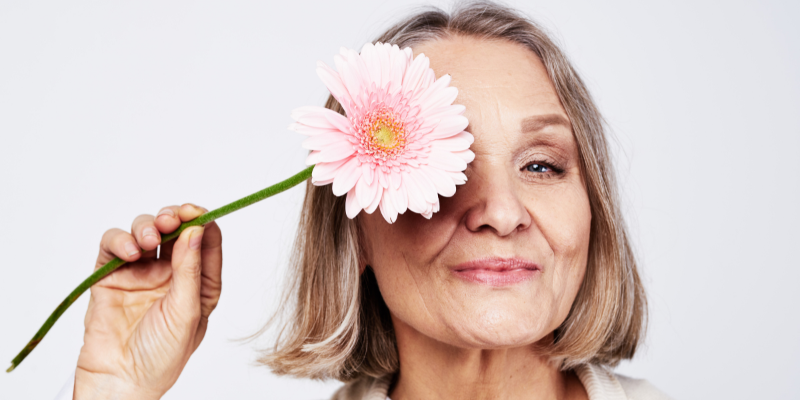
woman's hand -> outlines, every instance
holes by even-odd
[[[107,230],[103,236],[95,270],[117,256],[129,263],[91,287],[91,297],[85,320],[85,335],[76,370],[75,399],[108,398],[158,399],[176,382],[189,358],[203,339],[210,314],[218,303],[221,289],[221,231],[213,221],[204,227],[189,227],[175,240],[161,246],[160,255],[156,256],[162,233],[174,232],[181,223],[195,218],[207,211],[191,204],[163,208],[157,216],[142,215],[134,219],[130,233],[117,229]]]

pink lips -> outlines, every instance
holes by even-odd
[[[493,286],[504,286],[511,285],[525,281],[533,277],[536,272],[541,270],[540,266],[532,262],[516,258],[484,258],[463,263],[456,266],[451,269],[454,274],[459,277],[468,281]]]

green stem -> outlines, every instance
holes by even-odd
[[[287,190],[307,180],[312,174],[313,166],[311,166],[283,181],[226,205],[201,215],[195,219],[181,224],[177,230],[162,237],[161,244],[165,243],[178,237],[182,231],[189,227],[207,224],[221,217]],[[72,291],[53,312],[29,342],[12,361],[11,367],[7,369],[7,373],[13,371],[40,342],[63,313],[90,287],[125,263],[121,258],[114,258],[102,267],[98,269]]]

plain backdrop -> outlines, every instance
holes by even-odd
[[[191,202],[213,208],[277,182],[303,168],[302,136],[286,130],[293,107],[323,104],[327,91],[315,74],[315,61],[331,63],[340,46],[358,48],[421,3],[414,1],[131,1],[0,1],[0,353],[0,359],[11,360],[68,292],[92,271],[101,234],[110,227],[128,229],[135,215],[157,212],[161,206]],[[800,398],[800,263],[796,257],[800,246],[800,76],[800,1],[508,1],[550,29],[587,82],[610,126],[626,214],[650,298],[651,322],[647,341],[633,361],[622,363],[619,373],[645,378],[677,399]],[[219,220],[225,238],[224,291],[205,339],[166,399],[325,399],[341,384],[277,377],[255,363],[257,347],[269,345],[268,339],[246,345],[234,340],[255,332],[275,308],[300,207],[303,189],[296,189]],[[72,371],[82,344],[86,294],[62,317],[42,343],[14,373],[0,375],[0,399],[46,399],[54,397]]]

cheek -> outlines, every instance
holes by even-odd
[[[556,196],[541,196],[535,212],[535,218],[553,254],[553,277],[552,288],[558,316],[558,325],[565,319],[580,288],[585,274],[588,258],[592,217],[589,199],[582,185],[572,185],[559,190]]]
[[[368,247],[367,262],[373,269],[383,298],[391,312],[398,317],[415,325],[429,325],[433,321],[427,311],[427,304],[436,300],[431,296],[439,291],[434,285],[438,282],[442,282],[443,269],[435,267],[436,259],[449,244],[456,229],[458,220],[444,213],[435,213],[430,220],[409,211],[399,217],[395,223],[390,225],[377,213],[366,215],[362,220],[362,228],[365,242]]]

